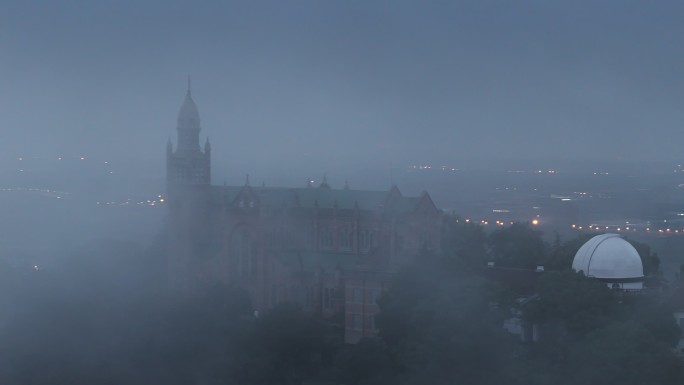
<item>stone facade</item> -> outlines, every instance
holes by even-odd
[[[249,291],[255,310],[264,311],[281,302],[297,302],[310,311],[326,316],[340,315],[344,323],[347,343],[375,333],[374,318],[378,311],[377,301],[393,269],[417,255],[424,249],[436,249],[440,242],[441,213],[426,192],[414,197],[404,197],[395,185],[386,191],[372,191],[331,188],[325,180],[320,185],[295,188],[251,186],[248,179],[243,186],[212,186],[210,180],[210,147],[208,140],[202,151],[199,145],[199,114],[189,90],[178,117],[178,144],[175,152],[170,141],[167,147],[167,199],[169,208],[168,231],[168,277],[173,288],[189,293],[217,283],[239,286]]]

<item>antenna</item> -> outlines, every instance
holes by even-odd
[[[394,173],[393,162],[390,162],[390,184],[391,186],[395,185],[394,180]]]

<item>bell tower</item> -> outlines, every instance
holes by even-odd
[[[175,150],[170,137],[166,149],[166,171],[168,214],[168,274],[169,282],[174,288],[186,291],[197,285],[204,273],[201,261],[210,251],[210,175],[211,147],[207,138],[203,150],[200,146],[200,119],[197,107],[192,97],[190,79],[188,79],[188,88],[177,118],[177,140]]]
[[[167,192],[171,193],[177,186],[193,186],[210,185],[210,145],[207,137],[203,152],[200,147],[199,134],[201,129],[199,112],[191,94],[191,87],[190,78],[188,78],[188,86],[185,99],[179,111],[177,121],[177,145],[175,151],[170,140],[167,144]]]

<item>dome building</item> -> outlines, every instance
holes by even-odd
[[[604,234],[593,237],[578,250],[573,260],[572,267],[575,271],[582,271],[586,276],[598,279],[606,283],[610,288],[615,289],[629,291],[642,289],[644,277],[642,261],[637,251],[632,245],[617,234]]]

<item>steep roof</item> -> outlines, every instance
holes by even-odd
[[[262,205],[273,207],[331,208],[344,209],[375,210],[384,208],[406,212],[414,210],[418,205],[423,197],[407,197],[396,195],[391,191],[377,191],[342,189],[318,188],[255,187],[242,186],[213,186],[214,200],[232,203],[243,193],[254,194],[255,199]]]

